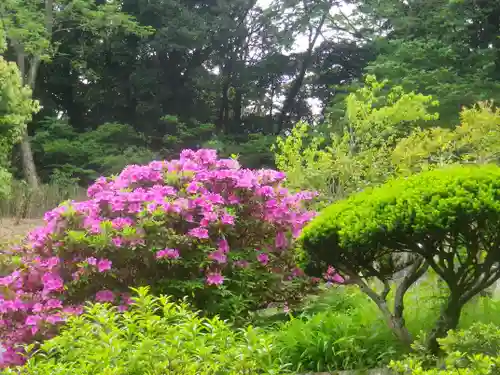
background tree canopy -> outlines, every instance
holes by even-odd
[[[470,106],[481,100],[497,99],[500,93],[498,60],[499,54],[500,1],[358,0],[279,0],[268,1],[126,0],[103,1],[97,0],[7,0],[0,7],[5,60],[17,63],[24,84],[32,89],[34,98],[40,102],[41,109],[32,120],[26,121],[27,131],[13,156],[13,173],[36,188],[42,182],[67,180],[85,185],[100,174],[117,172],[124,164],[172,156],[185,147],[213,146],[224,154],[239,154],[244,164],[250,167],[273,166],[274,158],[269,149],[278,134],[284,135],[299,120],[321,125],[314,128],[328,138],[331,130],[342,136],[345,129],[346,98],[350,92],[364,86],[364,74],[373,73],[380,82],[386,80],[381,96],[398,85],[406,92],[416,92],[439,101],[439,120],[427,121],[425,126],[439,125],[450,129],[458,124],[461,106]]]

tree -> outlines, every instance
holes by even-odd
[[[407,93],[400,87],[386,88],[387,81],[378,82],[373,76],[367,76],[365,86],[347,96],[345,103],[346,111],[341,119],[332,121],[328,119],[323,126],[310,131],[307,124],[299,123],[288,137],[279,137],[275,146],[276,162],[279,169],[286,172],[288,184],[296,189],[305,186],[318,190],[327,203],[371,185],[383,183],[393,174],[390,155],[397,142],[409,135],[414,127],[424,122],[436,119],[438,115],[430,111],[438,104],[432,97],[413,92]]]
[[[290,115],[296,103],[296,99],[304,82],[307,72],[313,63],[314,51],[319,37],[321,36],[332,7],[336,4],[336,0],[303,0],[301,1],[296,0],[279,4],[284,8],[279,10],[286,16],[285,26],[292,34],[298,31],[306,30],[307,40],[307,46],[303,53],[298,54],[296,61],[297,67],[297,73],[290,83],[289,87],[285,95],[285,97],[276,126],[274,130],[274,134],[278,134],[290,121]]]
[[[0,15],[2,22],[11,51],[15,57],[24,84],[34,92],[39,70],[42,63],[50,60],[58,50],[57,35],[66,33],[76,29],[81,33],[90,33],[100,40],[104,40],[113,32],[117,30],[140,34],[146,34],[149,30],[138,26],[136,22],[129,16],[120,11],[120,1],[109,1],[102,4],[93,0],[76,0],[68,2],[59,0],[45,0],[41,1],[27,0],[8,0],[1,3],[0,10]],[[25,177],[32,188],[38,189],[39,180],[28,133],[24,130],[21,142],[21,149],[23,168]]]
[[[440,119],[443,126],[456,125],[458,118],[458,112],[462,106],[470,106],[479,101],[500,99],[500,74],[499,63],[500,40],[497,35],[500,24],[500,0],[486,1],[455,1],[441,0],[433,1],[421,0],[409,1],[389,0],[375,1],[367,0],[364,9],[368,14],[385,22],[385,37],[378,39],[379,55],[367,68],[367,72],[384,79],[389,79],[392,84],[401,85],[407,90],[414,90],[437,97],[440,102]]]
[[[410,343],[411,339],[404,324],[403,312],[404,308],[403,299],[405,292],[430,266],[446,284],[449,290],[449,296],[433,329],[428,336],[427,345],[432,352],[437,353],[439,348],[437,339],[446,335],[447,331],[457,327],[463,306],[475,296],[500,278],[500,184],[500,167],[493,165],[479,166],[455,166],[422,173],[388,182],[382,186],[364,191],[328,207],[304,229],[300,241],[310,258],[310,270],[332,265],[360,287],[378,306],[396,334],[403,342]],[[397,289],[393,311],[387,305],[387,298],[390,288],[390,281],[397,272],[406,268],[407,272]],[[378,293],[369,287],[365,280],[372,277],[379,279],[384,284],[384,292]],[[411,261],[405,261],[399,254],[408,254]]]
[[[429,169],[438,168],[450,163],[498,163],[500,159],[500,109],[495,108],[491,102],[482,102],[471,108],[464,108],[460,113],[461,123],[454,129],[435,127],[428,129],[416,129],[407,137],[399,141],[392,153],[392,161],[399,174],[403,175]]]
[[[0,55],[0,198],[4,199],[9,195],[11,174],[8,170],[10,166],[10,158],[13,145],[20,141],[26,128],[26,124],[30,121],[33,114],[39,110],[39,106],[37,101],[32,100],[31,93],[31,89],[23,84],[20,78],[19,71],[14,63],[8,62]],[[0,34],[0,45],[3,40]]]

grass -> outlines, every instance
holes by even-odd
[[[334,287],[318,297],[309,300],[301,311],[297,313],[286,322],[272,324],[276,338],[276,353],[284,363],[291,363],[293,369],[298,372],[317,371],[335,371],[384,367],[391,359],[401,359],[407,352],[395,338],[373,302],[355,287]],[[413,288],[407,293],[405,319],[408,328],[415,338],[430,330],[438,316],[445,293],[436,287],[435,280],[430,279]],[[500,326],[500,300],[487,297],[478,297],[466,306],[462,315],[459,328],[468,328],[476,322],[491,323]]]
[[[86,194],[86,190],[78,186],[67,186],[52,184],[42,185],[39,191],[35,193],[23,182],[19,181],[13,181],[12,193],[9,199],[0,201],[0,218],[7,218],[38,219],[42,217],[46,211],[50,210],[56,207],[62,202],[69,199],[79,200],[85,198]]]

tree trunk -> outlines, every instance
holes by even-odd
[[[413,342],[413,338],[408,330],[402,317],[399,318],[394,316],[390,316],[392,317],[387,321],[390,327],[395,335],[399,340],[407,349],[411,349],[411,346]]]
[[[380,294],[377,293],[372,289],[358,276],[354,273],[348,273],[351,280],[360,287],[361,291],[365,293],[377,306],[384,317],[389,327],[401,343],[409,350],[411,350],[411,344],[413,343],[413,339],[405,324],[403,316],[403,311],[404,307],[402,302],[400,303],[399,310],[394,315],[391,311],[388,306],[386,298],[390,291],[390,284],[385,283],[384,291]]]
[[[30,187],[34,190],[39,190],[39,180],[33,156],[30,140],[26,130],[20,145],[23,168],[23,172],[26,179]]]
[[[458,325],[462,309],[464,305],[460,300],[460,296],[455,295],[458,293],[451,293],[446,305],[442,310],[440,315],[434,327],[427,338],[427,347],[432,354],[438,355],[440,352],[440,347],[438,341],[438,339],[445,337],[449,330],[456,329]]]
[[[409,351],[414,340],[406,327],[403,317],[398,317],[392,314],[386,302],[379,297],[375,299],[370,295],[369,296],[377,305],[379,309],[382,313],[389,327],[401,343],[406,346]]]
[[[279,134],[284,127],[290,120],[290,113],[295,103],[296,98],[299,93],[304,81],[304,79],[313,59],[313,53],[317,40],[321,33],[324,24],[329,14],[329,12],[334,0],[330,0],[327,2],[327,6],[315,30],[311,29],[310,30],[308,47],[305,53],[305,55],[300,64],[299,72],[296,78],[293,82],[287,94],[277,122],[275,123],[273,131],[274,134]]]
[[[23,173],[30,187],[34,190],[39,190],[39,181],[30,141],[27,129],[25,129],[20,145]],[[33,60],[29,75],[27,77],[25,61],[25,55],[21,46],[17,46],[17,63],[22,78],[23,84],[27,85],[34,91],[36,75],[36,70],[38,67],[38,63]]]

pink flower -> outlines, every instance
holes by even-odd
[[[49,309],[63,308],[62,307],[62,303],[60,300],[54,299],[49,299],[46,304],[46,308]]]
[[[189,230],[188,234],[189,236],[201,239],[208,239],[209,237],[208,231],[206,228],[198,227],[190,230]]]
[[[234,216],[227,214],[223,214],[222,218],[221,219],[222,224],[229,225],[233,225],[235,224],[235,220]]]
[[[45,319],[48,323],[52,324],[55,324],[61,322],[63,322],[65,319],[59,314],[52,314],[54,315],[50,315]]]
[[[40,321],[41,321],[41,317],[37,315],[30,315],[32,316],[28,316],[25,321],[25,324],[29,326],[37,326]]]
[[[100,259],[97,265],[97,268],[100,273],[110,270],[112,266],[112,262],[110,260],[104,259]]]
[[[118,237],[114,237],[113,239],[112,237],[112,243],[117,247],[121,247],[123,245],[123,241],[122,238]]]
[[[114,294],[112,291],[108,290],[103,290],[96,293],[96,301],[101,302],[114,302],[115,298]]]
[[[47,273],[43,275],[42,280],[44,287],[44,293],[48,293],[54,291],[59,291],[63,289],[63,281],[61,277],[59,275],[51,273]]]
[[[257,259],[262,265],[267,265],[269,261],[269,257],[267,253],[262,252],[258,254]]]
[[[222,239],[218,242],[218,250],[223,253],[226,254],[229,252],[229,245],[227,241],[228,240]]]
[[[212,273],[208,273],[206,276],[206,283],[209,285],[215,285],[219,286],[223,284],[224,280],[224,276],[223,276],[219,273],[214,273],[216,272]]]
[[[286,238],[285,233],[281,232],[276,233],[275,246],[278,249],[282,249],[287,247],[288,243]]]
[[[159,259],[178,259],[180,256],[179,251],[176,249],[171,249],[168,248],[161,250],[156,253],[156,258]]]
[[[337,272],[332,266],[329,266],[325,274],[324,273],[324,278],[329,282],[338,283],[336,284],[341,284],[345,282],[345,279],[340,275]]]
[[[88,265],[96,266],[97,264],[97,259],[94,257],[90,257],[86,259],[86,261]]]
[[[223,264],[227,262],[227,257],[222,251],[218,250],[209,254],[208,258],[217,262],[220,264]]]

